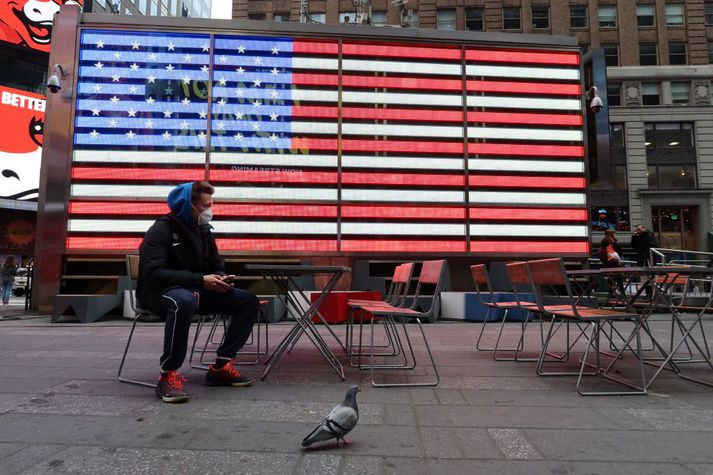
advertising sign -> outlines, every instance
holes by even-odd
[[[65,0],[7,0],[0,2],[0,41],[3,41],[44,52],[49,52],[53,18]],[[83,0],[78,0],[78,3],[83,4]]]
[[[3,129],[2,140],[0,140],[0,198],[24,200],[36,200],[38,196],[39,181],[44,123],[45,99],[43,95],[0,86],[0,123]]]
[[[165,195],[180,182],[207,179],[216,186],[214,231],[221,251],[341,253],[418,252],[482,255],[535,254],[587,255],[589,249],[579,52],[532,50],[432,44],[413,45],[346,39],[244,36],[84,29],[80,41],[66,249],[74,252],[136,249],[155,217],[165,211]]]

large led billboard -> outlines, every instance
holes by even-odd
[[[419,42],[415,44],[373,40],[82,29],[80,37],[70,191],[67,252],[100,250],[133,251],[156,216],[166,211],[165,196],[179,182],[207,179],[216,186],[213,224],[221,252],[299,252],[339,254],[414,253],[473,255],[543,254],[586,255],[589,250],[584,157],[580,57],[575,48],[565,51]]]
[[[20,46],[44,52],[50,52],[50,42],[54,16],[59,10],[61,5],[65,3],[65,0],[5,0],[0,3],[0,40]],[[76,0],[80,5],[84,3],[83,0]]]
[[[3,136],[0,142],[0,198],[23,200],[37,200],[38,194],[45,109],[46,102],[44,96],[26,91],[0,86],[0,121],[3,131]]]

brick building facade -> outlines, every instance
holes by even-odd
[[[663,247],[711,250],[707,233],[713,227],[713,109],[711,105],[711,81],[713,74],[713,1],[695,0],[676,1],[652,0],[646,2],[578,0],[409,0],[402,9],[390,0],[370,0],[371,24],[375,26],[399,26],[404,16],[411,27],[575,36],[584,51],[603,47],[607,64],[608,99],[605,103],[611,125],[611,181],[592,183],[590,194],[591,217],[595,246],[605,228],[627,233],[635,224],[642,223],[656,232]],[[331,23],[354,21],[355,6],[351,0],[233,0],[233,18],[275,21],[300,21],[301,6],[307,4],[311,21]]]

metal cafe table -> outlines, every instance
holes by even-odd
[[[332,291],[343,274],[352,270],[348,267],[337,266],[281,265],[256,264],[246,265],[245,269],[257,272],[267,279],[276,283],[283,293],[280,297],[285,303],[289,313],[294,317],[296,324],[277,346],[266,360],[267,367],[261,376],[261,380],[265,379],[285,352],[291,350],[302,336],[306,335],[311,342],[319,351],[322,356],[338,374],[342,380],[346,379],[343,367],[315,326],[314,319],[322,323],[327,330],[346,353],[346,348],[318,310]],[[306,274],[315,274],[330,275],[329,280],[319,294],[317,298],[312,301],[306,293],[298,284],[295,279]],[[308,303],[307,307],[303,308],[304,302]]]
[[[693,337],[693,331],[706,313],[710,313],[713,303],[713,268],[707,267],[679,266],[657,267],[628,267],[608,268],[568,271],[569,277],[601,276],[607,279],[617,299],[631,309],[636,308],[643,317],[641,327],[649,337],[657,350],[661,353],[662,358],[647,358],[647,363],[660,362],[656,371],[650,378],[646,386],[647,390],[668,365],[678,377],[707,386],[713,387],[711,383],[682,374],[675,358],[675,354],[683,344],[691,343],[698,351],[703,359],[699,361],[705,363],[713,370],[713,366],[703,332],[703,344]],[[706,279],[711,287],[706,303],[702,306],[688,306],[676,305],[672,287],[681,283],[680,278],[687,278],[702,277]],[[671,331],[671,347],[667,350],[657,341],[648,325],[648,319],[654,311],[663,308],[668,309],[674,322]],[[616,277],[628,278],[637,277],[641,278],[641,285],[637,292],[627,295],[620,286],[616,284]],[[631,336],[627,339],[605,372],[609,371],[630,344],[634,331]],[[637,300],[646,286],[653,287],[653,294],[650,300],[643,301]],[[682,319],[683,313],[694,313],[692,321],[688,324]],[[680,330],[681,338],[674,344],[675,326]]]

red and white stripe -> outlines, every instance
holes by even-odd
[[[207,178],[216,186],[214,227],[221,250],[251,252],[407,253],[497,255],[536,255],[587,254],[588,240],[579,54],[571,52],[468,48],[434,45],[371,44],[343,41],[295,40],[293,64],[292,150],[284,152],[212,152],[207,176],[204,169],[205,155],[192,153],[114,152],[76,151],[72,176],[68,249],[135,249],[154,216],[166,212],[165,197],[177,183]],[[139,201],[121,201],[129,196]]]

